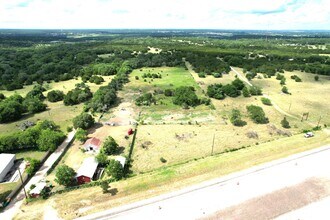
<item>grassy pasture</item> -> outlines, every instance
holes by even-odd
[[[134,103],[136,98],[141,94],[148,92],[154,93],[153,92],[158,89],[164,90],[167,89],[173,89],[183,86],[193,86],[196,90],[196,94],[200,97],[205,97],[200,87],[189,72],[183,68],[173,67],[163,67],[159,68],[144,68],[133,71],[130,75],[130,82],[125,87],[124,92],[122,92],[120,96],[124,97],[125,101],[132,103]],[[182,115],[181,119],[185,121],[194,118],[193,116],[199,117],[203,115],[207,117],[212,117],[212,112],[208,106],[202,105],[184,111],[181,106],[174,105],[172,102],[172,97],[167,97],[162,94],[156,95],[157,105],[145,106],[135,106],[135,112],[141,112],[141,119],[149,123],[162,123],[167,121],[166,117],[172,114],[177,114]],[[160,73],[163,77],[160,79],[154,79],[146,78],[146,83],[142,77],[143,73]],[[139,77],[138,81],[134,77]]]
[[[293,72],[285,72],[284,76],[286,77],[286,85],[291,95],[283,94],[281,91],[281,87],[278,80],[277,81],[274,77],[270,79],[254,79],[252,83],[263,88],[265,94],[269,95],[271,99],[275,101],[278,106],[285,111],[301,119],[302,114],[309,112],[309,118],[307,122],[311,123],[315,126],[319,120],[320,116],[322,116],[320,124],[322,125],[325,124],[330,125],[330,103],[328,97],[330,89],[330,77],[326,76],[320,76],[319,82],[314,80],[314,74],[299,72],[298,70]],[[298,75],[302,80],[302,82],[296,82],[289,77],[293,75]]]
[[[39,200],[35,202],[27,204],[23,204],[22,209],[15,217],[15,219],[33,219],[42,217],[46,211],[48,207],[53,207],[61,218],[70,219],[86,215],[155,196],[166,192],[170,192],[194,184],[207,180],[218,177],[256,165],[291,155],[292,154],[315,148],[323,145],[329,143],[329,136],[322,132],[316,132],[316,138],[304,139],[301,134],[288,138],[284,138],[267,143],[233,152],[216,155],[197,160],[193,160],[182,164],[159,169],[117,182],[111,183],[111,190],[117,190],[118,192],[112,196],[111,193],[103,194],[100,186],[77,190],[53,196],[47,200]]]

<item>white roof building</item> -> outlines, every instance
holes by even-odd
[[[1,183],[4,179],[6,175],[10,170],[14,164],[15,158],[16,160],[15,154],[0,153],[0,181]]]
[[[92,179],[93,176],[97,168],[98,164],[98,163],[94,157],[90,157],[85,159],[80,167],[77,171],[77,173],[76,177],[83,176],[88,177]]]
[[[31,195],[37,196],[40,195],[41,192],[46,186],[47,185],[46,182],[37,182],[39,183],[35,184],[36,185],[34,189],[33,187],[32,191],[31,189],[29,193]]]
[[[126,158],[122,156],[118,156],[114,159],[117,161],[119,161],[122,166],[123,167],[124,167],[126,162]]]

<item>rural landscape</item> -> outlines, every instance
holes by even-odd
[[[330,141],[330,37],[329,32],[250,31],[200,30],[33,30],[0,30],[0,152],[3,157],[13,154],[14,162],[1,179],[0,188],[0,203],[3,211],[20,201],[20,207],[15,210],[14,219],[73,219],[161,195],[264,163],[327,145]]]

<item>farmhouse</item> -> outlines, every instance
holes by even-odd
[[[6,175],[10,170],[13,167],[15,159],[16,159],[15,154],[9,154],[4,153],[0,154],[0,182],[4,182],[3,181]]]
[[[35,183],[35,188],[32,189],[29,193],[32,198],[38,198],[40,196],[41,192],[46,186],[46,182],[40,182],[36,184]]]
[[[101,140],[100,140],[97,138],[93,137],[93,138],[87,140],[84,145],[84,149],[87,151],[98,151],[100,148],[101,144]]]
[[[82,184],[87,183],[92,181],[93,177],[98,165],[98,163],[94,157],[89,157],[84,160],[80,168],[78,169],[76,177],[78,184]]]

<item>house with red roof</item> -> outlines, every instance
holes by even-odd
[[[89,139],[85,142],[84,147],[84,149],[87,151],[96,151],[100,150],[101,146],[101,140],[100,140],[97,138],[94,137]]]

